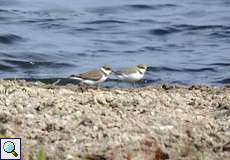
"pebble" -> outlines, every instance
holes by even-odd
[[[230,152],[230,141],[228,142],[225,144],[224,143],[223,150],[223,151],[227,151]]]
[[[158,127],[162,130],[165,130],[172,129],[175,127],[171,125],[165,125],[167,126],[162,126]]]
[[[26,114],[25,117],[29,119],[33,119],[35,117],[34,114]]]

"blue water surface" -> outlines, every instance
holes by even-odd
[[[0,78],[50,78],[59,77],[64,78],[74,73],[81,72],[100,67],[103,64],[109,64],[114,68],[126,67],[135,65],[140,63],[144,63],[150,66],[145,78],[147,83],[167,83],[221,85],[230,83],[230,0],[163,0],[159,1],[147,0],[118,0],[114,1],[100,0],[0,0]]]

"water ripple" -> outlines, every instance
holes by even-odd
[[[49,22],[64,21],[68,19],[65,18],[39,18],[41,19],[37,19],[23,20],[20,22],[24,23],[34,23]]]
[[[9,13],[10,11],[9,10],[1,9],[0,8],[0,13]]]
[[[162,51],[165,50],[161,47],[155,47],[151,46],[147,46],[143,48],[144,50],[155,51]]]
[[[230,66],[230,63],[213,63],[211,64],[208,65],[217,66]]]
[[[178,6],[179,5],[171,4],[156,4],[152,5],[148,4],[127,4],[129,5],[124,5],[110,6],[94,8],[89,9],[88,11],[94,13],[101,14],[99,15],[108,14],[113,14],[118,13],[131,11],[135,12],[140,11],[145,11],[158,10],[168,8],[174,8]]]
[[[147,70],[154,72],[162,72],[166,71],[171,72],[182,72],[186,73],[191,72],[208,72],[206,71],[213,72],[217,72],[217,70],[213,68],[184,68],[180,69],[167,67],[149,67],[149,69]]]
[[[31,61],[17,60],[13,60],[5,59],[1,61],[5,62],[7,64],[15,66],[26,69],[31,68],[43,67],[56,68],[68,67],[72,67],[74,66],[68,63],[51,62],[49,61]]]
[[[127,5],[123,7],[128,8],[135,10],[147,10],[158,9],[167,8],[171,7],[169,8],[173,7],[177,7],[177,5],[173,4],[159,4],[153,5],[139,4],[135,4],[131,5]]]
[[[0,34],[0,43],[5,44],[12,44],[16,42],[22,41],[25,40],[21,37],[17,35],[13,34]]]
[[[91,21],[85,22],[82,24],[124,24],[128,22],[117,20],[95,20],[97,21]]]
[[[0,71],[6,71],[11,72],[15,71],[14,68],[3,64],[0,64]]]
[[[178,25],[172,25],[175,27],[180,30],[184,31],[188,31],[203,30],[218,29],[230,29],[230,26],[218,25],[193,25],[182,24]]]
[[[72,29],[72,31],[83,32],[87,32],[98,31],[98,29],[89,27],[84,27],[82,28],[76,28]]]
[[[218,81],[216,81],[216,83],[225,84],[230,84],[230,78],[226,78]]]
[[[150,34],[157,35],[164,35],[179,32],[177,31],[181,31],[179,29],[171,27],[165,27],[167,28],[156,29],[152,29],[148,31]]]

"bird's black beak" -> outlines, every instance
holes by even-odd
[[[150,71],[151,70],[151,66],[147,66],[146,71]]]

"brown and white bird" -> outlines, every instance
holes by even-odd
[[[147,69],[147,65],[141,64],[138,65],[134,67],[121,69],[122,70],[113,71],[113,72],[118,79],[122,81],[129,82],[135,82],[141,80],[144,76],[145,73]]]
[[[78,74],[76,75],[72,75],[68,78],[73,79],[74,79],[89,85],[97,85],[103,82],[107,79],[109,75],[112,71],[111,67],[108,65],[104,65],[98,70],[94,70],[83,73]]]

